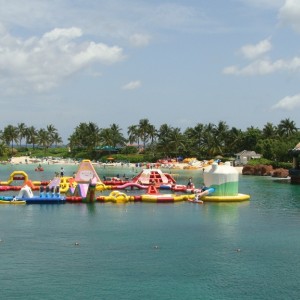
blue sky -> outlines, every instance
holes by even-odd
[[[65,141],[80,122],[95,122],[101,129],[117,123],[126,137],[128,125],[138,124],[139,120],[146,118],[158,128],[165,123],[183,130],[198,123],[209,124],[224,121],[230,126],[244,130],[252,125],[262,129],[268,121],[277,126],[282,119],[290,118],[299,126],[298,118],[300,107],[300,0],[179,0],[175,1],[113,0],[108,1],[96,0],[0,0],[0,103],[1,107],[0,130],[10,124],[14,125],[23,122],[28,126],[44,128],[51,123],[55,126]]]

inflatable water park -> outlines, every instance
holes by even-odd
[[[212,164],[210,168],[203,173],[204,183],[203,187],[197,188],[191,183],[187,185],[179,185],[171,174],[162,172],[160,169],[144,169],[130,180],[122,180],[118,177],[101,180],[90,160],[83,160],[79,165],[77,170],[72,177],[68,176],[55,176],[51,181],[33,181],[29,179],[27,173],[23,171],[15,171],[11,173],[8,179],[4,181],[0,181],[0,191],[19,191],[15,196],[0,196],[0,204],[51,204],[82,203],[106,202],[117,203],[137,202],[154,203],[168,203],[186,201],[202,204],[206,202],[236,202],[250,200],[250,195],[242,194],[238,192],[238,185],[239,175],[235,168],[226,163],[222,165]]]
[[[225,164],[220,165],[216,163],[212,164],[210,169],[206,170],[204,173],[204,182],[205,186],[210,186],[208,187],[214,188],[214,192],[208,195],[204,195],[202,198],[203,201],[210,202],[236,202],[245,201],[250,199],[250,195],[246,194],[239,193],[238,189],[239,177],[238,171],[228,163],[226,161]]]

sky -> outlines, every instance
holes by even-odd
[[[181,128],[182,132],[187,128],[202,124],[225,122],[228,126],[246,130],[250,125],[262,129],[268,122],[277,125],[283,120],[288,118],[299,126],[300,98],[300,0],[147,0],[0,0],[0,131],[6,126],[22,123],[41,129],[50,124],[54,125],[65,142],[79,124],[93,122],[101,128],[108,128],[112,123],[118,124],[126,138],[128,126],[138,124],[141,119],[146,119],[158,129],[163,124]]]

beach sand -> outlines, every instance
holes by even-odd
[[[34,158],[27,156],[22,156],[20,157],[12,157],[10,163],[13,164],[36,164],[47,165],[51,164],[68,165],[76,165],[79,163],[78,162],[71,159],[42,159]],[[170,169],[183,169],[189,165],[186,163],[172,163],[172,168]],[[110,164],[105,165],[120,167],[122,163],[108,163]],[[242,174],[242,171],[243,167],[238,166],[240,167],[235,167],[239,174]],[[135,164],[129,164],[129,168],[135,167]],[[104,165],[106,164],[100,163],[94,163],[92,164],[99,165]],[[203,167],[199,167],[199,169],[203,169]]]
[[[44,159],[35,158],[27,156],[21,156],[19,157],[12,157],[10,161],[11,164],[39,164],[43,165],[56,164],[62,164],[66,165],[73,164],[75,165],[79,163],[71,159],[62,160],[64,159]]]

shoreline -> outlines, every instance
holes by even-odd
[[[52,165],[79,165],[79,162],[75,161],[71,159],[43,159],[33,158],[29,156],[23,156],[19,157],[12,157],[10,161],[5,163],[14,165],[31,164]],[[187,163],[172,163],[172,167],[163,167],[172,170],[177,169],[190,171],[191,170],[201,170],[204,168],[202,167],[201,167],[189,169],[186,167],[191,166]],[[92,162],[93,165],[100,166],[116,167],[120,167],[123,165],[120,163],[106,163]],[[238,174],[242,174],[243,167],[239,166],[234,168],[240,173]],[[124,165],[125,167],[125,165],[130,168],[134,167],[137,165],[134,163],[129,163]],[[208,167],[203,167],[206,168],[211,166],[206,166]]]

